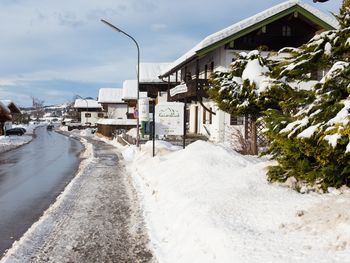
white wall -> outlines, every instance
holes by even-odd
[[[217,142],[224,142],[232,140],[233,133],[240,133],[244,135],[244,125],[230,125],[230,114],[229,114],[217,109],[215,103],[207,99],[204,103],[207,108],[211,108],[216,111],[216,115],[212,115],[212,124],[209,124],[210,113],[206,111],[206,121],[203,122],[203,112],[204,110],[199,103],[192,103],[189,107],[190,111],[189,126],[189,133],[195,133],[197,125],[197,133],[206,136],[211,140]],[[214,72],[219,67],[229,68],[232,61],[237,55],[235,54],[238,53],[243,52],[243,50],[236,50],[226,49],[222,46],[205,55],[205,56],[199,59],[199,77],[204,78],[205,74],[204,72],[206,64],[208,67],[207,76],[209,79],[210,71],[210,66],[211,62],[214,62]],[[187,65],[187,72],[190,72],[192,79],[196,78],[196,70],[197,62],[193,61]],[[196,107],[198,107],[198,122],[195,124],[195,115]],[[185,76],[185,68],[182,68],[181,72],[181,76]]]
[[[10,121],[6,121],[4,124],[4,129],[7,130],[12,128],[12,122]]]
[[[197,104],[193,103],[189,106],[190,112],[189,133],[194,133],[197,125],[197,133],[208,137],[210,141],[219,142],[231,142],[234,138],[234,134],[240,133],[244,136],[244,125],[230,125],[230,120],[231,116],[227,113],[218,109],[214,102],[210,101],[207,101],[203,103],[208,109],[212,108],[216,115],[212,114],[212,123],[209,122],[210,118],[210,113],[206,111],[206,120],[207,121],[203,122],[203,111],[205,110],[198,102]],[[198,107],[198,123],[195,122],[195,115],[196,107]]]
[[[95,126],[97,121],[101,118],[98,117],[98,114],[104,114],[105,116],[105,113],[101,112],[90,112],[85,111],[81,112],[81,123],[82,125],[86,125],[87,123],[91,123],[91,126]],[[90,113],[91,115],[91,117],[85,117],[85,113]]]
[[[167,96],[168,98],[167,93],[166,91],[162,92],[158,92],[157,102],[160,103],[167,102]]]
[[[126,116],[127,110],[127,104],[109,104],[108,107],[108,112],[107,114],[108,118],[115,119],[127,119],[127,114]]]

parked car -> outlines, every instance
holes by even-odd
[[[22,127],[16,127],[18,128],[22,130],[23,130],[24,133],[26,133],[26,129]]]
[[[14,128],[6,130],[6,135],[17,135],[21,136],[26,132],[22,129],[24,128]]]

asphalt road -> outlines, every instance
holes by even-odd
[[[149,241],[137,195],[133,185],[132,179],[126,170],[124,164],[120,159],[120,154],[116,148],[101,141],[90,137],[85,137],[86,150],[83,154],[84,159],[81,163],[78,173],[58,201],[45,214],[33,228],[23,236],[21,240],[14,248],[10,249],[0,262],[7,263],[77,262],[92,263],[100,262],[121,263],[152,263],[157,262],[149,247]]]
[[[11,246],[14,241],[20,238],[23,234],[43,213],[63,190],[65,187],[74,176],[79,164],[79,155],[82,149],[82,145],[78,140],[67,137],[52,131],[47,131],[45,127],[41,127],[36,130],[36,137],[29,144],[8,152],[0,154],[0,259],[2,253]]]

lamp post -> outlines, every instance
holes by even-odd
[[[137,113],[137,129],[136,146],[139,147],[140,134],[139,133],[139,111],[138,113],[139,104],[138,106],[139,100],[139,78],[140,60],[140,51],[139,46],[137,42],[132,36],[103,19],[101,19],[101,23],[102,22],[113,29],[114,30],[123,34],[130,38],[135,44],[137,48],[137,103],[136,107]]]

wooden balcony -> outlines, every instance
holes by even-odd
[[[185,99],[189,101],[191,100],[196,101],[198,100],[198,97],[203,97],[207,98],[208,96],[204,88],[208,86],[209,85],[208,80],[204,79],[192,79],[186,82],[187,91],[186,91],[179,93],[174,94],[176,95],[170,96],[171,92],[169,90],[168,99],[170,101],[184,101]]]

